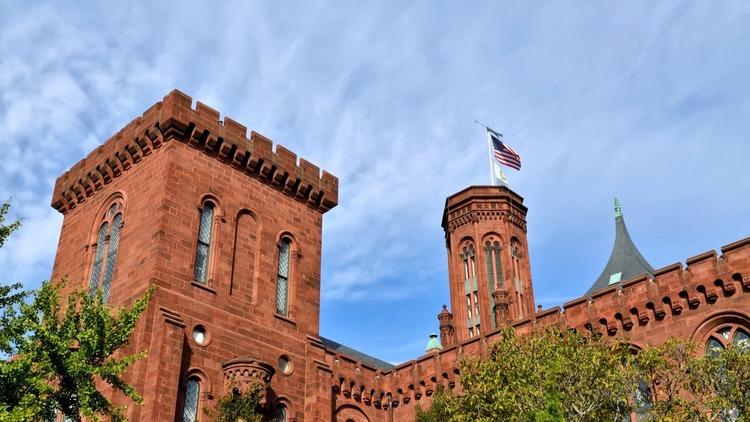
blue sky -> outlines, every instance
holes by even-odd
[[[657,268],[750,235],[750,172],[750,1],[714,2],[395,2],[124,2],[117,4],[2,2],[0,10],[0,198],[14,197],[14,213],[25,218],[24,228],[0,250],[1,279],[35,287],[50,274],[62,217],[49,206],[54,179],[61,173],[175,87],[285,146],[340,177],[340,204],[324,218],[322,335],[396,363],[421,355],[429,333],[437,330],[436,314],[448,299],[444,242],[440,222],[445,197],[467,185],[488,183],[486,139],[475,118],[500,130],[525,161],[522,173],[508,172],[512,188],[526,198],[533,277],[537,302],[548,308],[583,294],[605,265],[614,236],[612,197],[619,196],[631,234],[645,257]]]

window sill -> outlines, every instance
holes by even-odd
[[[215,290],[208,286],[197,282],[193,280],[191,283],[194,287],[197,287],[213,294],[216,295],[217,293]]]
[[[296,322],[292,320],[287,317],[283,316],[279,314],[274,314],[274,317],[284,322],[292,325],[296,327],[297,326]]]

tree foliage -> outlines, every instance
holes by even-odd
[[[418,409],[416,418],[418,422],[519,421],[621,421],[638,407],[640,420],[672,421],[750,420],[750,350],[746,347],[733,347],[715,354],[703,356],[690,341],[670,339],[660,346],[648,346],[637,353],[626,343],[606,341],[597,337],[588,337],[552,328],[519,337],[510,329],[503,331],[487,359],[469,357],[460,362],[459,388],[454,391],[435,393],[429,410]]]
[[[244,393],[235,390],[219,399],[213,411],[207,410],[208,413],[214,416],[218,422],[261,422],[263,419],[261,393],[264,387],[259,380],[254,380]]]
[[[115,311],[106,305],[100,290],[91,295],[82,291],[74,291],[67,296],[65,306],[61,306],[61,290],[65,284],[64,280],[54,284],[45,281],[38,290],[29,293],[17,292],[19,285],[0,287],[0,349],[5,357],[0,360],[0,421],[33,421],[50,420],[58,410],[72,420],[99,420],[102,415],[113,421],[124,420],[122,409],[115,407],[96,387],[104,382],[139,404],[142,400],[137,392],[121,378],[122,374],[134,362],[144,356],[143,352],[130,355],[115,352],[126,344],[140,316],[146,308],[152,294],[152,288],[129,306]],[[7,203],[0,207],[0,246],[19,226],[18,222],[3,226]]]

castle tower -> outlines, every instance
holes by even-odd
[[[457,341],[468,339],[533,314],[534,300],[526,235],[526,219],[527,208],[522,204],[524,199],[505,186],[471,186],[447,198],[442,223],[445,234],[448,262],[451,304]]]
[[[305,397],[307,337],[317,338],[319,327],[322,215],[337,204],[338,179],[265,138],[227,117],[221,120],[218,112],[178,91],[173,91],[57,179],[51,205],[65,216],[53,270],[52,280],[68,278],[66,289],[104,288],[109,304],[115,307],[130,302],[150,285],[157,286],[154,296],[132,337],[129,352],[148,350],[150,354],[127,372],[132,383],[147,399],[144,407],[130,406],[128,420],[192,420],[221,396],[247,385],[252,377],[260,378],[275,395],[268,412],[294,415],[293,406],[302,414]]]

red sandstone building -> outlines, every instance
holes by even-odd
[[[669,335],[693,339],[714,348],[745,339],[750,331],[750,238],[722,247],[721,254],[710,251],[661,269],[653,269],[637,250],[629,236],[618,205],[616,211],[616,242],[608,264],[587,295],[549,310],[536,309],[526,236],[526,210],[521,197],[504,186],[472,186],[447,198],[443,217],[448,261],[451,307],[439,313],[440,342],[432,338],[426,354],[396,367],[320,336],[319,328],[322,215],[338,204],[338,179],[254,131],[248,136],[245,127],[212,109],[175,90],[57,179],[51,205],[65,216],[52,276],[69,278],[68,288],[102,287],[113,307],[128,303],[153,284],[158,290],[132,337],[127,352],[147,350],[149,355],[129,369],[129,381],[144,395],[145,405],[128,407],[127,415],[131,421],[211,421],[204,409],[212,407],[218,398],[256,378],[267,384],[268,418],[279,421],[411,421],[417,402],[426,406],[437,385],[456,388],[457,362],[464,355],[485,355],[500,328],[511,324],[520,334],[551,323],[608,336],[627,336],[635,346],[664,341]]]

